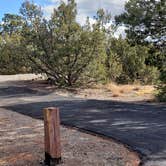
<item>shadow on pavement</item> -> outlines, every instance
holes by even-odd
[[[47,95],[53,92],[52,91],[52,90],[45,89],[47,88],[46,84],[42,83],[44,82],[41,83],[41,81],[38,81],[38,84],[36,85],[32,82],[34,81],[7,81],[9,82],[0,83],[2,84],[0,88],[0,98],[4,98],[2,99],[15,97],[30,96],[42,96]]]

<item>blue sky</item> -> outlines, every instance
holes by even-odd
[[[111,12],[113,16],[122,13],[124,9],[124,4],[126,0],[76,0],[78,8],[78,14],[77,19],[82,25],[85,21],[87,16],[90,16],[91,18],[92,23],[93,21],[92,16],[94,16],[98,8],[103,8]],[[17,14],[21,5],[24,0],[0,0],[0,20],[1,20],[4,14],[7,13],[12,13]],[[41,6],[44,12],[46,17],[49,17],[53,9],[53,8],[57,7],[60,2],[60,0],[33,0],[33,2]],[[67,2],[67,0],[65,0],[63,1]]]
[[[1,20],[5,13],[10,13],[17,14],[19,11],[19,9],[21,5],[24,1],[25,0],[0,0],[0,20]],[[40,5],[49,5],[49,0],[34,0],[34,2]]]
[[[14,1],[8,0],[0,0],[0,20],[2,18],[5,13],[17,13],[18,11],[19,5],[20,7],[21,0]]]

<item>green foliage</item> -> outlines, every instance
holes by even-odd
[[[5,14],[3,18],[2,17],[3,24],[0,24],[0,26],[1,34],[4,35],[7,33],[8,35],[12,35],[14,33],[19,33],[22,27],[23,21],[21,17],[17,15],[13,14]]]
[[[165,86],[165,79],[163,79],[166,66],[165,61],[166,63],[166,18],[166,1],[164,0],[128,0],[130,1],[126,2],[125,8],[125,12],[115,18],[117,24],[124,25],[127,27],[126,34],[127,32],[127,38],[129,42],[131,45],[135,45],[139,44],[140,45],[149,47],[148,56],[145,57],[145,63],[147,67],[146,68],[142,73],[142,75],[145,79],[144,78],[145,83],[154,82],[153,80],[156,80],[159,73],[157,69],[159,70],[161,75],[160,79],[160,83],[158,87],[159,92],[158,96],[161,100],[165,100],[166,89]]]
[[[160,74],[161,72],[160,77],[160,81],[157,87],[158,91],[157,96],[160,101],[165,102],[166,102],[166,62],[165,60],[163,64],[165,64],[163,66],[165,67],[162,68]]]
[[[0,37],[0,74],[10,74],[23,73],[27,71],[24,60],[24,53],[23,48],[21,45],[21,33],[23,22],[21,16],[10,14],[5,14],[3,18],[2,17],[3,23],[4,24],[0,24],[0,32],[1,30]]]
[[[158,70],[154,67],[146,66],[145,61],[146,57],[148,57],[148,48],[144,46],[144,47],[139,45],[131,46],[130,45],[127,41],[127,40],[120,38],[119,39],[111,38],[108,43],[107,54],[107,59],[106,63],[107,69],[107,73],[108,77],[112,80],[117,81],[120,83],[125,83],[134,82],[135,80],[139,80],[144,83],[152,83],[157,79],[159,74]]]
[[[114,38],[110,38],[106,46],[106,54],[107,56],[105,64],[106,66],[106,70],[108,81],[113,80],[111,81],[116,81],[119,76],[121,75],[122,71],[122,66],[121,59],[119,55],[119,47],[118,49],[119,45],[119,40]]]
[[[156,19],[160,15],[163,19],[165,4],[161,1],[128,0],[125,13],[115,18],[118,23],[122,23],[128,26],[127,33],[127,39],[117,38],[119,39],[114,38],[113,35],[117,27],[114,25],[110,25],[111,13],[106,13],[103,9],[99,9],[95,17],[96,22],[91,26],[88,17],[86,24],[82,27],[76,20],[77,11],[75,0],[69,0],[68,3],[61,2],[60,6],[54,10],[50,19],[48,20],[44,19],[42,11],[40,7],[28,1],[25,1],[20,8],[20,15],[5,14],[3,20],[3,24],[0,25],[0,74],[13,74],[23,72],[34,71],[32,72],[46,74],[49,79],[55,84],[61,86],[78,86],[92,82],[99,82],[114,81],[120,83],[131,83],[138,80],[142,83],[147,84],[155,84],[159,75],[159,69],[163,76],[165,60],[165,49],[163,41],[163,29],[159,25],[157,30],[152,31],[157,25]],[[157,42],[155,44],[152,39],[149,43],[144,40],[149,36]],[[163,26],[163,20],[159,18],[158,20]],[[154,8],[154,14],[150,9],[149,4],[153,10]],[[162,86],[159,87],[163,90]]]
[[[142,72],[140,74],[140,81],[144,84],[154,84],[158,83],[158,81],[160,73],[158,69],[156,68],[158,67],[150,66],[146,66],[144,70],[142,70]]]
[[[159,101],[164,102],[166,102],[166,67],[162,72],[160,76],[160,78],[161,82],[159,84],[157,88],[158,90],[157,96],[159,100]]]
[[[164,0],[128,0],[130,1],[126,2],[125,8],[125,12],[115,18],[118,25],[119,24],[123,24],[127,27],[126,31],[127,35],[127,37],[131,45],[137,44],[146,45],[151,42],[151,47],[150,45],[151,50],[149,50],[151,54],[150,56],[146,58],[147,63],[156,67],[158,67],[159,70],[163,68],[163,62],[166,61],[166,55],[165,51],[166,45],[166,26],[165,28],[166,22],[166,1]]]
[[[32,21],[36,22],[34,21],[38,18],[40,19],[41,18],[43,14],[40,7],[32,3],[29,3],[31,2],[27,0],[23,2],[21,6],[20,11],[21,14],[24,19],[25,20],[30,22],[34,22]]]
[[[25,68],[24,60],[23,51],[20,46],[21,45],[20,40],[20,36],[16,34],[13,34],[9,36],[10,35],[6,34],[2,37],[0,37],[0,74],[10,74],[23,73],[27,71],[26,66]]]
[[[60,6],[56,10],[55,8],[50,21],[43,19],[39,8],[33,4],[30,4],[34,7],[30,7],[29,2],[25,2],[28,4],[23,4],[21,11],[23,15],[25,24],[24,26],[23,33],[24,38],[23,43],[27,51],[28,59],[30,59],[33,65],[35,63],[35,70],[40,73],[44,73],[56,84],[60,86],[72,86],[80,84],[84,81],[93,80],[92,74],[90,80],[90,70],[87,69],[93,69],[89,66],[94,63],[94,60],[100,58],[104,49],[104,33],[100,32],[100,27],[96,24],[92,30],[88,25],[83,28],[76,21],[76,3],[72,0],[66,4],[62,2]],[[98,66],[100,62],[96,61],[96,66]]]
[[[165,30],[166,21],[165,16],[166,18],[166,1],[164,0],[130,0],[126,3],[125,8],[125,12],[119,16],[116,17],[117,24],[118,23],[122,23],[124,24],[129,28],[126,30],[128,39],[129,39],[133,42],[140,43],[144,43],[146,38],[149,37],[151,38],[151,42],[162,47],[166,46],[165,45],[166,29]]]

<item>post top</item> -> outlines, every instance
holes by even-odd
[[[59,110],[57,107],[48,107],[46,108],[43,109],[49,111]]]

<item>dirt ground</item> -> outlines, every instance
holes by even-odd
[[[64,88],[62,89],[53,85],[48,85],[47,81],[41,80],[36,80],[32,79],[34,80],[22,80],[19,82],[16,81],[17,85],[23,85],[30,89],[31,89],[40,93],[45,92],[52,93],[66,97],[82,98],[87,99],[91,99],[108,100],[112,100],[126,102],[140,102],[138,101],[145,102],[157,102],[155,98],[155,87],[152,85],[145,85],[147,86],[141,85],[117,85],[113,83],[108,84],[104,85],[93,85],[88,87],[76,88]]]
[[[31,89],[40,92],[47,92],[51,93],[52,92],[62,96],[69,97],[75,97],[89,99],[111,100],[122,101],[127,101],[131,102],[132,101],[136,101],[155,102],[155,87],[152,85],[142,85],[138,84],[130,85],[118,85],[114,83],[109,83],[105,85],[100,84],[87,87],[78,88],[74,88],[64,89],[66,88],[61,89],[56,87],[52,85],[49,85],[47,81],[43,80],[44,76],[40,75],[30,74],[21,74],[19,75],[10,75],[12,76],[6,75],[4,76],[0,75],[0,84],[4,84],[7,82],[13,82],[13,81],[17,83],[17,85],[22,85],[26,86]]]

